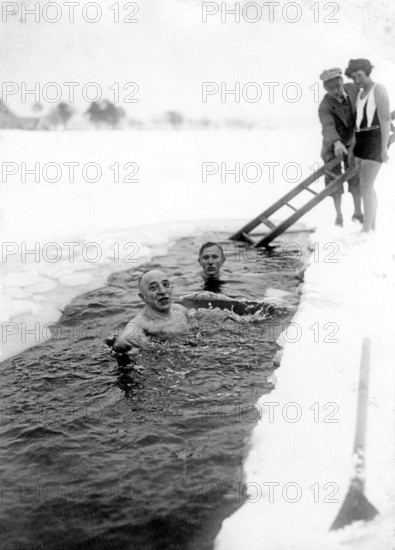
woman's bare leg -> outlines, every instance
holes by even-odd
[[[357,158],[355,158],[358,169],[360,178],[360,187],[363,204],[364,212],[363,232],[368,232],[375,229],[375,223],[377,207],[377,199],[374,187],[374,182],[381,167],[381,163],[375,161]]]

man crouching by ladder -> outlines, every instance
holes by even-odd
[[[338,68],[323,71],[320,77],[327,92],[319,106],[319,116],[322,127],[323,143],[321,153],[322,160],[327,163],[335,158],[343,158],[345,171],[350,165],[351,150],[353,145],[356,114],[355,104],[359,89],[352,83],[343,84],[342,71]],[[363,215],[361,209],[361,198],[358,173],[348,180],[348,188],[353,197],[354,205],[354,213],[351,219],[363,222]],[[343,219],[341,209],[341,197],[343,193],[343,185],[332,193],[336,214],[335,225],[343,226]],[[341,163],[332,172],[336,174],[341,174]],[[326,186],[331,182],[330,178],[326,177],[325,182]]]

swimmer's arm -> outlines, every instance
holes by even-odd
[[[173,306],[172,306],[174,311],[178,311],[184,314],[187,319],[190,319],[195,317],[197,310],[194,308],[187,308],[184,306],[180,304],[173,304]]]
[[[186,314],[187,319],[195,318],[195,317],[197,313],[197,309],[195,308],[188,308],[190,309],[186,309],[185,316]]]
[[[177,303],[173,303],[172,305],[172,309],[173,311],[177,311],[184,312],[186,315],[188,311],[186,307],[182,305]]]
[[[145,330],[146,328],[144,322],[140,316],[137,316],[128,323],[123,332],[120,338],[119,343],[121,345],[127,345],[131,346],[132,350],[138,348],[145,349],[151,347],[152,345],[147,335]]]
[[[186,319],[189,319],[195,316],[196,312],[196,308],[187,308],[184,306],[180,304],[173,303],[172,307],[174,312],[175,311],[179,312],[184,315]]]

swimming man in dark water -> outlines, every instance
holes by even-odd
[[[220,270],[225,260],[225,255],[222,247],[218,243],[212,242],[206,242],[200,247],[198,260],[203,270],[202,276],[204,281],[204,290],[219,293],[221,292],[221,287],[224,281],[220,281]]]
[[[139,281],[139,295],[145,304],[145,308],[127,324],[120,338],[120,340],[112,345],[113,351],[120,353],[136,353],[140,349],[149,349],[152,345],[148,336],[155,335],[184,335],[188,333],[189,329],[187,317],[187,310],[183,305],[173,303],[173,287],[168,277],[163,271],[157,270],[150,270],[143,275]]]

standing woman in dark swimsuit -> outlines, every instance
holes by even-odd
[[[364,210],[363,232],[369,232],[375,229],[375,222],[377,207],[377,201],[374,189],[374,183],[382,163],[388,161],[388,148],[391,120],[388,94],[386,88],[381,84],[374,83],[370,76],[371,71],[373,67],[368,59],[350,60],[345,73],[360,89],[356,104],[357,113],[354,154],[360,178],[360,187]]]

